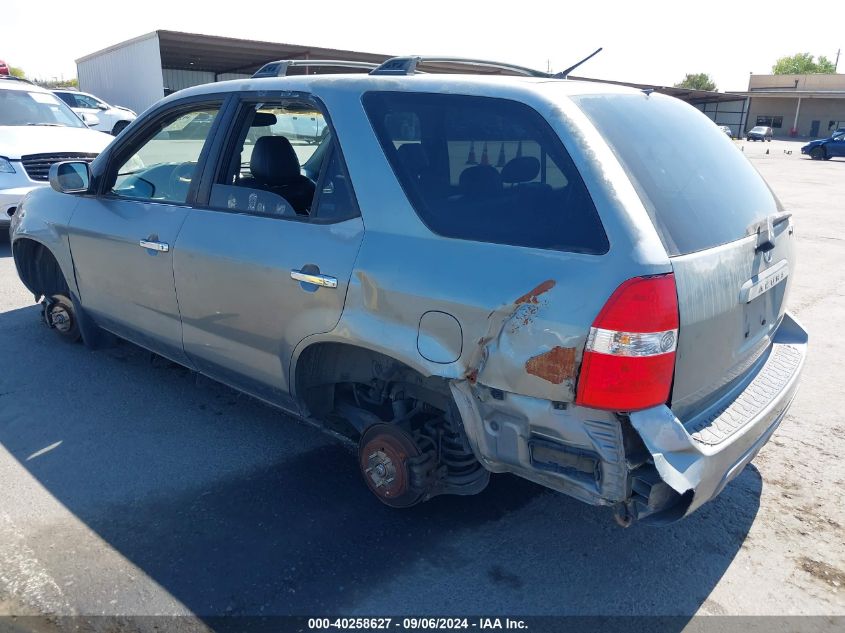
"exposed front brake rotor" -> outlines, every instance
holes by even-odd
[[[63,340],[70,342],[76,342],[80,337],[80,333],[75,311],[72,301],[64,295],[57,294],[51,296],[45,297],[41,303],[41,317],[48,327],[55,330]]]
[[[60,333],[65,334],[71,330],[73,326],[73,316],[66,306],[58,302],[54,302],[48,306],[46,316],[48,324]]]

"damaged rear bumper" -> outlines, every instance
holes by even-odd
[[[736,388],[705,411],[684,423],[677,419],[668,407],[663,406],[630,414],[630,420],[648,449],[662,480],[678,493],[691,493],[691,501],[685,513],[690,513],[715,496],[755,457],[785,416],[797,390],[807,351],[808,334],[788,312],[777,330],[769,351]]]
[[[779,425],[795,396],[807,349],[807,332],[787,313],[772,340],[772,345],[751,370],[725,397],[684,423],[664,405],[624,416],[496,390],[466,381],[453,381],[452,390],[470,443],[479,460],[488,470],[515,474],[594,505],[614,505],[627,519],[649,518],[656,522],[667,522],[685,516],[716,495],[751,461]]]

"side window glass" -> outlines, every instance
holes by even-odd
[[[317,182],[326,181],[322,191],[330,190],[325,205],[321,203],[320,215],[330,212],[332,205],[339,208],[343,206],[338,200],[348,188],[339,174],[321,180],[321,172],[331,166],[331,140],[325,118],[313,104],[299,100],[286,101],[245,104],[238,119],[237,135],[231,140],[221,162],[221,170],[212,188],[210,202],[211,208],[276,217],[308,217],[317,214],[313,204],[317,198]]]
[[[79,95],[75,95],[78,107],[89,108],[93,109],[97,108],[97,102],[93,99],[84,95],[77,94]]]
[[[418,215],[432,231],[446,237],[546,249],[598,254],[607,252],[609,244],[597,211],[578,170],[557,135],[539,113],[522,103],[505,99],[443,94],[373,92],[364,96],[364,106],[392,168]]]
[[[186,201],[192,181],[195,176],[199,158],[219,109],[204,107],[200,109],[187,111],[183,110],[162,122],[157,132],[143,142],[117,169],[112,175],[113,185],[108,193],[123,198],[182,204]]]
[[[325,170],[320,181],[320,191],[317,200],[317,205],[313,211],[312,216],[325,221],[346,219],[357,215],[357,209],[350,183],[342,166],[339,152],[332,148],[328,159],[325,163]]]

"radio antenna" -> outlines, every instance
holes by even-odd
[[[553,75],[553,79],[554,78],[566,79],[571,72],[603,50],[603,47],[599,47],[599,48],[589,55],[576,63],[565,70],[560,72]]]

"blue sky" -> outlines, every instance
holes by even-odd
[[[686,72],[709,72],[722,91],[746,89],[749,72],[766,73],[779,56],[805,51],[833,59],[839,47],[845,48],[845,30],[824,27],[824,16],[841,17],[841,2],[826,0],[814,2],[810,14],[794,3],[748,3],[713,0],[704,3],[631,1],[619,2],[475,1],[375,2],[322,0],[318,3],[292,2],[163,2],[159,0],[79,3],[73,2],[4,0],[0,22],[0,58],[36,77],[75,77],[75,58],[156,29],[164,29],[392,54],[444,54],[502,60],[542,69],[560,70],[602,45],[605,50],[579,70],[584,76],[666,85],[680,81]],[[845,52],[839,70],[845,73]],[[55,18],[49,16],[51,6],[55,8]]]

